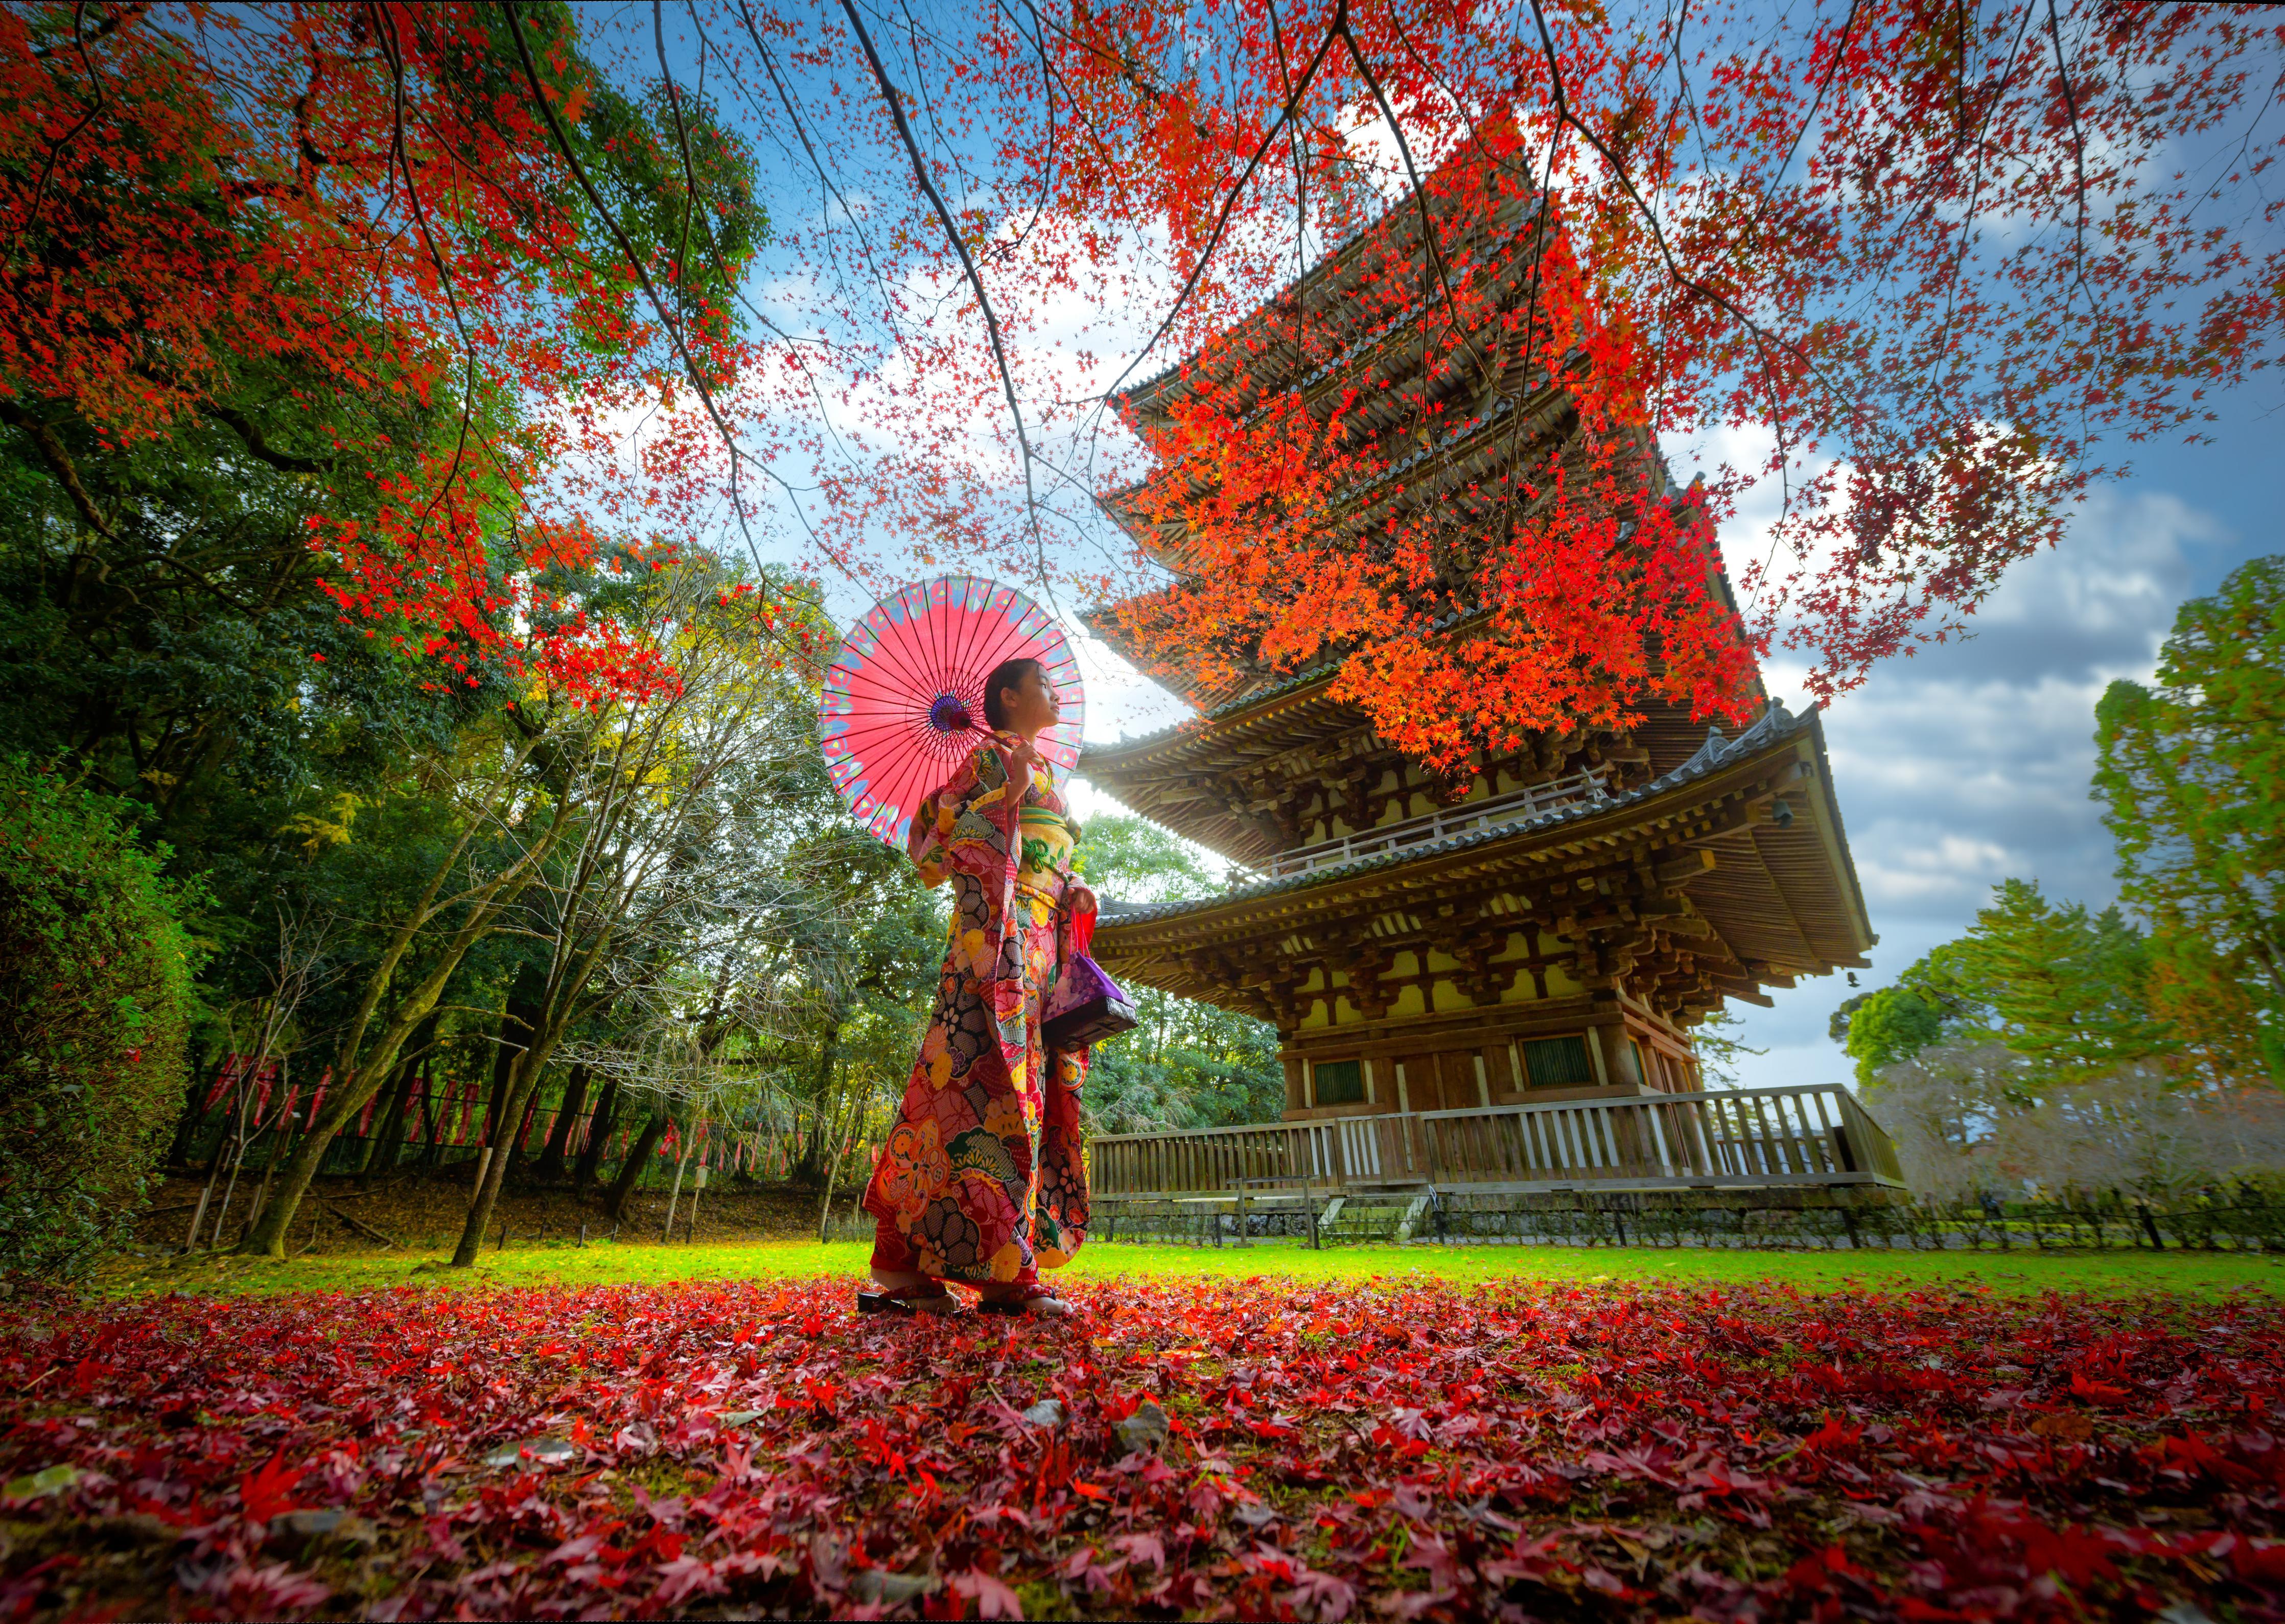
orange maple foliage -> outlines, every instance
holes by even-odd
[[[822,449],[819,531],[843,558],[891,537],[925,559],[955,553],[1109,595],[1149,592],[1142,630],[1163,657],[1292,670],[1329,657],[1394,740],[1436,759],[1535,726],[1623,718],[1652,694],[1734,715],[1754,655],[1795,651],[1818,697],[1845,692],[1880,659],[1958,634],[2011,562],[2065,539],[2073,504],[2151,435],[2199,432],[2215,392],[2246,383],[2276,358],[2284,260],[2264,181],[2281,136],[2260,118],[2285,58],[2276,12],[2036,0],[1966,10],[1920,0],[1670,9],[1417,0],[1019,4],[918,27],[853,1],[824,16],[696,6],[693,53],[725,75],[774,63],[781,95],[757,110],[821,205],[788,245],[820,296],[803,308],[824,339],[805,365],[857,380],[868,450]],[[1310,322],[1309,277],[1360,231],[1394,230],[1421,189],[1506,192],[1544,211],[1527,296],[1501,303],[1472,281],[1471,239],[1484,208],[1439,209],[1430,250],[1394,258]],[[1578,434],[1518,444],[1508,473],[1425,514],[1362,499],[1467,417],[1519,410],[1554,380]],[[1280,384],[1339,364],[1342,343],[1378,323],[1419,351],[1419,372],[1367,424],[1352,402]],[[1144,482],[1125,507],[1186,542],[1089,569],[1061,538],[1095,522],[1084,501]],[[1779,508],[1766,554],[1732,560],[1739,616],[1708,578],[1708,534],[1759,486]],[[1105,396],[1192,355],[1182,406],[1125,435]],[[1686,502],[1645,502],[1655,445],[1693,448],[1708,477]],[[1504,346],[1492,373],[1469,333]]]
[[[72,435],[114,452],[161,443],[198,418],[227,424],[255,459],[303,477],[308,543],[339,611],[474,686],[477,664],[546,680],[575,701],[655,693],[674,678],[657,651],[594,616],[568,582],[687,545],[694,494],[668,440],[628,471],[604,420],[684,382],[728,378],[741,353],[730,322],[661,279],[684,280],[665,250],[642,256],[596,197],[571,135],[596,94],[560,12],[451,4],[153,9],[129,4],[7,8],[0,16],[0,205],[12,249],[0,268],[0,415],[29,437],[89,530],[115,540],[119,517],[76,465]],[[243,408],[248,380],[273,373],[299,381],[259,419]],[[592,518],[637,516],[654,541],[601,546]]]

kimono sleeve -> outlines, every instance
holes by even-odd
[[[1007,765],[1000,751],[988,743],[978,746],[947,783],[922,801],[909,826],[907,848],[924,885],[934,887],[956,872],[993,879],[1009,871],[1014,850]]]

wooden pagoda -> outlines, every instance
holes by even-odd
[[[1211,899],[1155,906],[1106,901],[1095,951],[1118,976],[1273,1021],[1282,1037],[1288,1123],[1690,1093],[1701,1085],[1690,1029],[1728,999],[1768,1004],[1764,989],[1865,962],[1872,936],[1833,790],[1819,721],[1756,696],[1759,719],[1728,739],[1657,704],[1624,736],[1581,728],[1531,735],[1512,755],[1473,757],[1464,783],[1430,774],[1378,738],[1364,713],[1331,697],[1333,665],[1285,676],[1239,657],[1188,669],[1135,647],[1116,614],[1096,611],[1088,624],[1201,713],[1161,734],[1086,751],[1079,771],[1140,814],[1249,868],[1254,876]],[[1331,366],[1282,360],[1276,299],[1197,357],[1122,397],[1132,421],[1164,420],[1203,382],[1354,400],[1433,390],[1411,324],[1361,313]],[[1579,431],[1559,381],[1523,375],[1519,360],[1494,390],[1460,398],[1477,386],[1456,368],[1443,435],[1358,504],[1447,502],[1498,480],[1512,459],[1562,459]],[[1408,199],[1309,271],[1310,321],[1343,322],[1346,290],[1418,255],[1418,213]],[[1513,292],[1537,221],[1524,198],[1475,227],[1476,276]],[[1150,522],[1127,491],[1104,503],[1155,560],[1179,577],[1186,568],[1180,525]],[[1653,445],[1634,447],[1647,498],[1674,501]],[[1464,605],[1441,634],[1470,634]]]

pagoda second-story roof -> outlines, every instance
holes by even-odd
[[[1238,813],[1205,787],[1205,781],[1290,752],[1370,731],[1369,713],[1331,692],[1341,662],[1317,664],[1197,716],[1135,738],[1085,748],[1075,770],[1132,810],[1233,861],[1255,864],[1272,854],[1282,844],[1273,833]],[[1641,705],[1642,720],[1624,735],[1629,743],[1643,747],[1653,773],[1665,773],[1697,751],[1705,728],[1682,708],[1651,698]],[[1456,614],[1437,624],[1440,632],[1461,625]],[[1756,702],[1765,698],[1757,679],[1751,693]],[[1394,759],[1399,756],[1392,746],[1379,745]]]
[[[1632,851],[1719,851],[1686,881],[1688,898],[1739,963],[1763,982],[1861,963],[1873,937],[1833,794],[1818,712],[1793,716],[1776,704],[1735,739],[1713,731],[1687,761],[1627,793],[1551,810],[1512,823],[1238,885],[1221,897],[1147,906],[1104,899],[1095,951],[1111,966],[1171,991],[1241,1008],[1248,1005],[1239,988],[1219,988],[1194,968],[1201,953],[1258,952],[1267,944],[1385,913],[1423,911],[1437,894],[1478,894],[1535,873],[1590,867]],[[1802,811],[1782,822],[1709,817],[1709,809],[1791,786],[1807,789]]]

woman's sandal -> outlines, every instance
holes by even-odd
[[[958,1300],[939,1284],[887,1289],[860,1289],[857,1297],[857,1311],[861,1314],[890,1314],[906,1315],[916,1314],[947,1315],[959,1312]]]
[[[979,1314],[1049,1318],[1072,1316],[1077,1310],[1047,1286],[1033,1286],[1015,1296],[981,1296],[977,1306]]]

